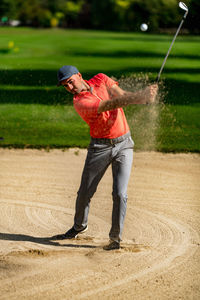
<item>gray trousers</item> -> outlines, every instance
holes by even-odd
[[[97,139],[91,139],[91,142],[89,146],[86,160],[82,175],[81,183],[77,195],[74,222],[74,227],[76,230],[80,230],[87,226],[90,203],[92,197],[96,191],[98,185],[105,172],[110,164],[112,165],[113,187],[112,195],[113,201],[112,220],[112,224],[109,235],[110,239],[116,241],[120,241],[122,238],[122,234],[127,204],[127,188],[132,166],[133,156],[133,147],[134,143],[130,135],[126,139],[116,144],[98,143]]]

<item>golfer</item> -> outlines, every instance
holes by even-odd
[[[143,90],[133,93],[127,92],[121,89],[116,81],[101,73],[96,75],[88,81],[84,79],[76,67],[68,65],[65,65],[58,70],[58,85],[62,85],[67,91],[73,94],[73,100],[74,108],[84,121],[89,125],[91,140],[89,146],[81,181],[80,187],[77,194],[73,227],[63,234],[55,236],[54,239],[71,239],[84,232],[88,229],[88,218],[90,203],[92,197],[96,191],[98,185],[109,165],[112,166],[113,185],[112,196],[113,200],[112,219],[112,223],[109,235],[110,240],[109,244],[104,247],[105,250],[119,249],[122,238],[122,234],[127,204],[127,188],[132,166],[133,156],[133,148],[134,144],[132,139],[127,121],[122,107],[132,104],[145,104],[154,102],[157,92],[158,86],[154,84],[147,87]]]

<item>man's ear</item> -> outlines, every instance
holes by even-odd
[[[78,75],[80,78],[81,79],[82,79],[82,75],[79,71]]]

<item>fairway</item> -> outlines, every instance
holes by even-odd
[[[163,35],[153,35],[146,32],[141,34],[75,30],[63,30],[59,29],[43,30],[24,28],[0,28],[1,40],[0,57],[1,61],[0,125],[0,146],[7,147],[58,148],[73,147],[86,147],[89,141],[89,130],[74,110],[72,106],[72,98],[61,88],[56,88],[57,78],[57,70],[64,64],[76,65],[86,80],[97,73],[101,72],[120,80],[122,76],[128,77],[132,76],[131,89],[133,90],[155,80],[173,36]],[[200,152],[199,132],[200,98],[199,88],[200,78],[200,36],[179,36],[176,41],[167,62],[162,75],[163,82],[165,89],[161,88],[161,99],[164,104],[149,108],[134,105],[125,109],[128,118],[136,150],[153,150],[178,152],[187,151]],[[10,41],[14,41],[14,48],[8,51],[8,45]]]

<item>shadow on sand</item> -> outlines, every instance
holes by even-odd
[[[81,244],[81,245],[69,243],[65,244],[60,244],[59,242],[53,241],[53,237],[35,237],[27,235],[21,234],[20,234],[1,233],[0,234],[0,240],[16,241],[33,242],[31,243],[46,245],[63,247],[74,248],[98,248],[98,246],[89,245],[85,244]]]

